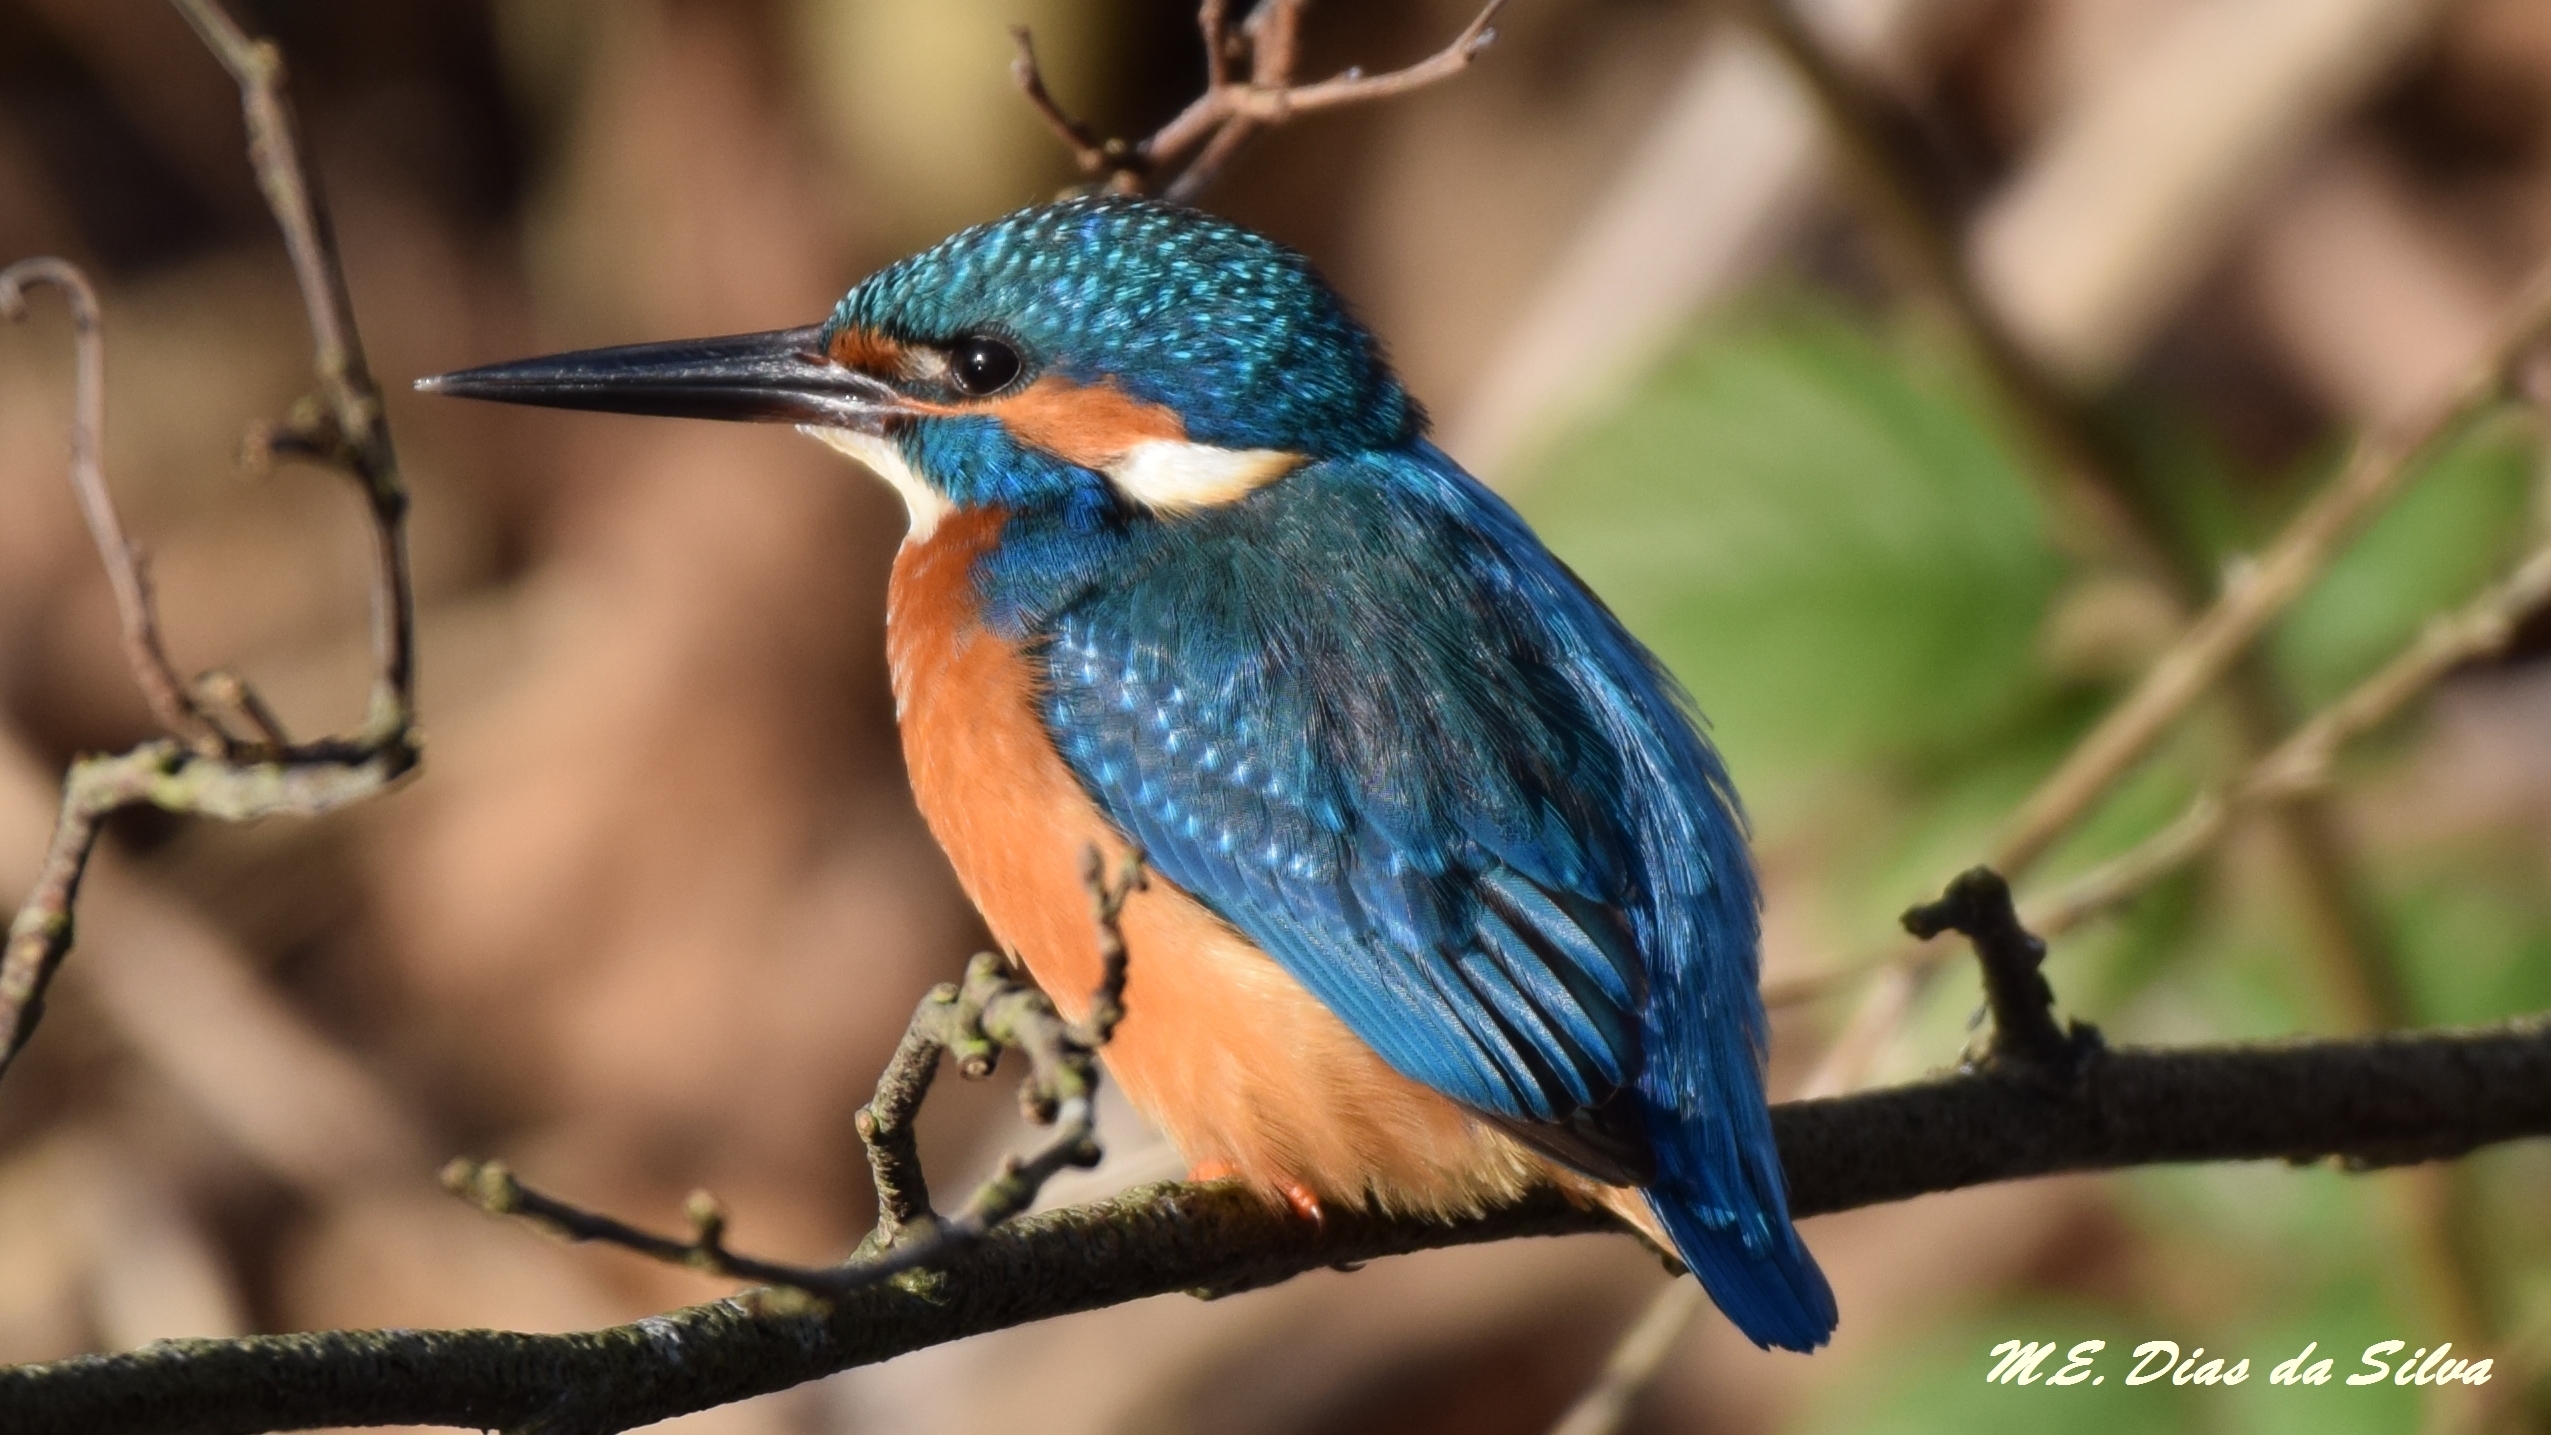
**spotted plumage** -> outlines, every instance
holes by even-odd
[[[1756,1342],[1807,1350],[1832,1330],[1833,1297],[1790,1223],[1762,1090],[1764,1019],[1756,992],[1757,897],[1731,784],[1678,687],[1505,505],[1424,438],[1424,418],[1366,333],[1300,256],[1224,221],[1139,199],[1091,198],[1043,206],[967,231],[869,278],[812,330],[536,360],[448,377],[444,389],[536,403],[797,421],[894,480],[912,510],[889,601],[889,652],[911,774],[924,814],[995,933],[1067,1007],[1090,988],[1098,957],[1076,880],[1083,845],[1144,850],[1162,880],[1128,906],[1129,1015],[1107,1054],[1112,1071],[1201,1172],[1235,1175],[1309,1213],[1329,1203],[1449,1215],[1547,1181],[1621,1212],[1679,1253]]]

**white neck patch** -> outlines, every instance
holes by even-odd
[[[1304,456],[1286,451],[1266,449],[1234,450],[1168,438],[1137,442],[1104,467],[1103,472],[1123,494],[1155,510],[1175,512],[1208,508],[1236,501],[1302,465]]]
[[[1177,440],[1157,439],[1138,442],[1104,467],[1103,473],[1128,497],[1158,512],[1189,512],[1233,502],[1287,474],[1307,460],[1300,454],[1272,449],[1235,450]],[[802,424],[799,430],[855,460],[889,483],[905,501],[908,517],[907,541],[926,540],[953,507],[951,501],[912,469],[894,440],[852,429]]]
[[[929,484],[909,466],[897,444],[887,437],[844,428],[802,424],[799,430],[855,460],[889,483],[901,496],[908,511],[907,543],[927,539],[953,506],[948,498]]]

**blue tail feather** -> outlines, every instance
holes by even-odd
[[[1662,1184],[1648,1188],[1650,1203],[1684,1259],[1720,1310],[1756,1345],[1806,1352],[1825,1345],[1837,1323],[1838,1309],[1830,1287],[1812,1255],[1785,1220],[1758,1230],[1749,1242],[1742,1220],[1713,1217]]]
[[[1719,1308],[1757,1345],[1806,1352],[1826,1344],[1837,1321],[1837,1308],[1831,1289],[1812,1255],[1786,1224],[1772,1232],[1767,1250],[1752,1250],[1735,1223],[1711,1225],[1686,1208],[1668,1207],[1666,1193],[1651,1188],[1652,1202],[1685,1259]]]
[[[1776,1164],[1739,1160],[1749,1170],[1732,1183],[1712,1178],[1705,1153],[1713,1133],[1651,1109],[1649,1127],[1658,1157],[1658,1179],[1646,1189],[1649,1204],[1682,1256],[1719,1308],[1757,1345],[1806,1352],[1825,1345],[1837,1323],[1838,1307],[1828,1282],[1787,1216],[1785,1190]]]

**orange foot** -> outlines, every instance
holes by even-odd
[[[1325,1212],[1318,1198],[1305,1186],[1297,1182],[1289,1182],[1282,1189],[1283,1198],[1296,1216],[1317,1228],[1325,1225]]]
[[[1325,1225],[1325,1211],[1318,1197],[1304,1183],[1288,1182],[1279,1190],[1285,1205],[1299,1218],[1316,1226]],[[1191,1165],[1188,1177],[1191,1182],[1204,1183],[1237,1178],[1240,1174],[1233,1164],[1219,1160],[1209,1160]]]

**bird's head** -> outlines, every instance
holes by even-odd
[[[1424,419],[1363,329],[1303,257],[1248,230],[1193,211],[1130,197],[1090,197],[1039,206],[959,233],[870,277],[849,292],[823,324],[796,330],[588,351],[480,368],[419,381],[429,391],[547,406],[795,424],[865,462],[902,490],[919,533],[954,508],[1172,515],[1235,500],[1311,460],[1414,442]]]

